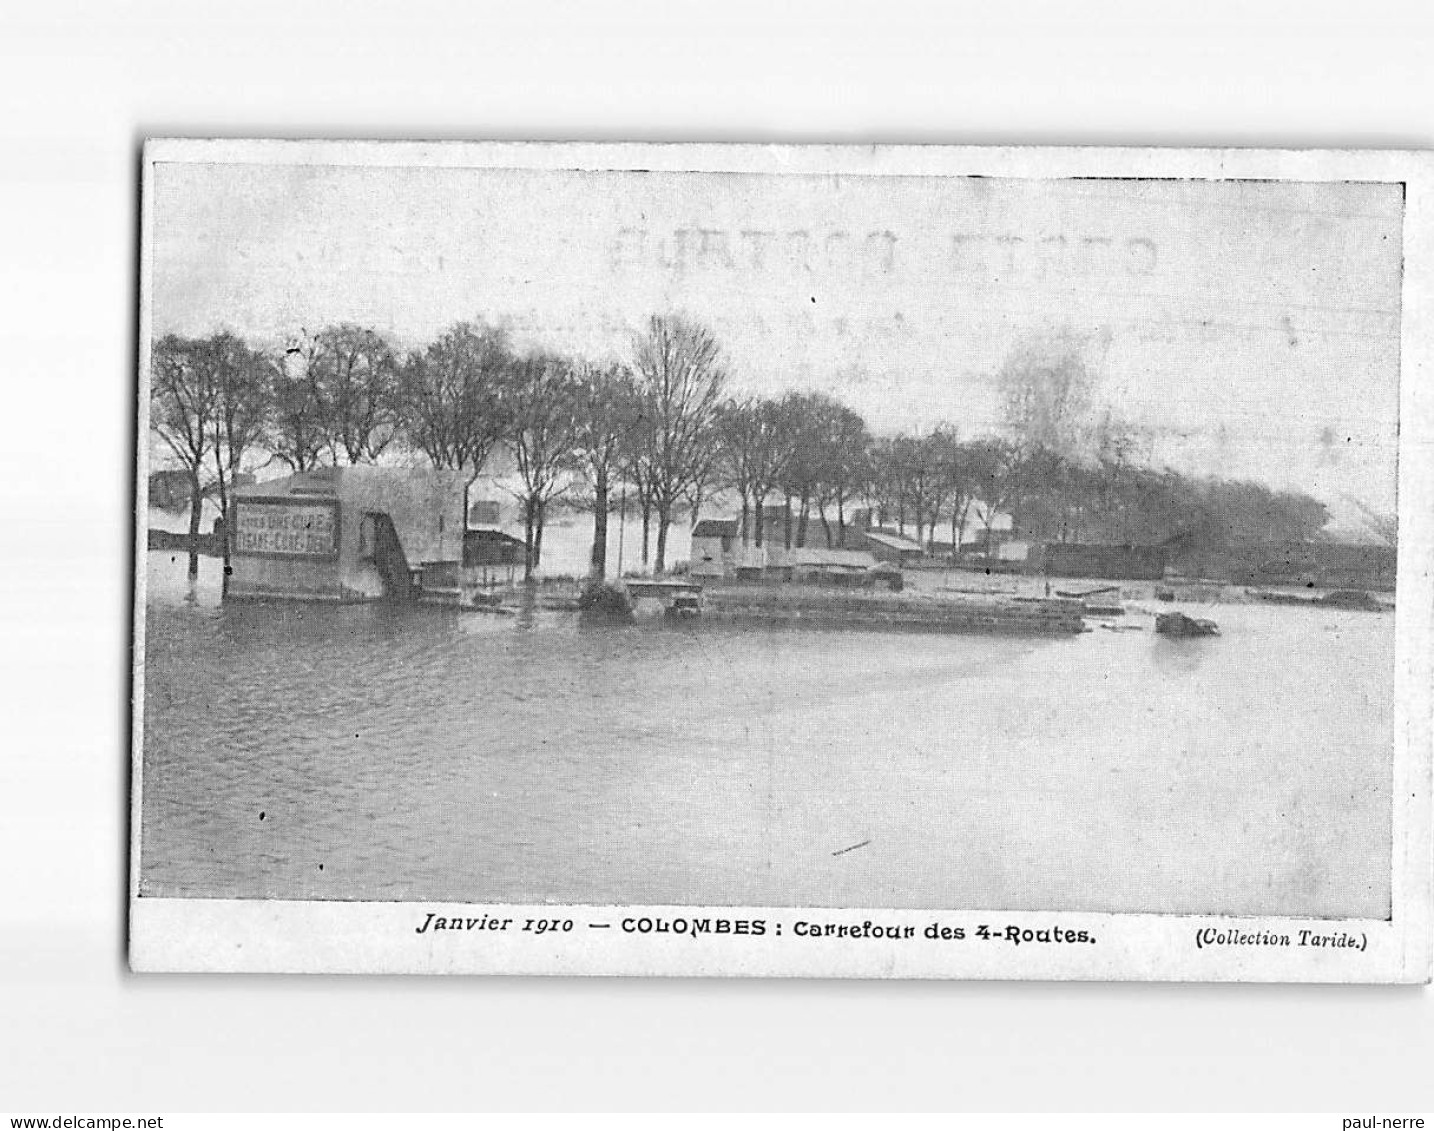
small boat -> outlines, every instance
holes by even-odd
[[[1156,618],[1156,632],[1163,635],[1184,638],[1219,635],[1218,625],[1212,620],[1192,618],[1178,612],[1158,614]]]

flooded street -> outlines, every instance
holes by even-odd
[[[1164,911],[1385,917],[1389,904],[1394,622],[1391,614],[1239,604],[1187,607],[1220,622],[1221,637],[1175,641],[1154,635],[1149,615],[1124,618],[1145,629],[1048,640],[867,632],[754,630],[712,625],[584,627],[572,613],[527,609],[510,618],[385,605],[217,604],[210,558],[197,601],[187,599],[182,560],[150,554],[145,657],[142,892],[155,896]]]

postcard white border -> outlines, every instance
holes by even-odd
[[[1434,154],[1404,151],[1208,149],[694,145],[155,139],[144,146],[141,210],[138,433],[136,490],[129,959],[135,971],[663,975],[1303,982],[1429,982],[1434,851],[1431,847],[1431,622],[1434,618],[1434,393],[1428,381],[1434,352]],[[138,896],[142,817],[148,375],[152,311],[153,167],[160,162],[670,171],[1035,178],[1084,177],[1400,181],[1406,185],[1400,394],[1399,551],[1396,596],[1396,704],[1393,791],[1392,915],[1389,921],[977,910],[662,908],[258,900],[164,899]],[[910,927],[911,938],[798,935],[797,923]],[[513,918],[508,930],[416,931],[430,913],[467,919]],[[1095,942],[1015,942],[978,938],[982,923],[991,931],[1083,932]],[[765,933],[690,933],[693,920],[760,921]],[[1300,931],[1359,940],[1355,946],[1299,946]],[[964,939],[927,939],[923,933],[931,923],[965,930]],[[666,920],[667,932],[622,929],[623,920]],[[574,923],[572,930],[523,931],[528,919]],[[1288,937],[1291,945],[1214,940]]]

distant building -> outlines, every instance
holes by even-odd
[[[897,534],[871,529],[848,531],[848,543],[854,548],[869,551],[878,561],[902,565],[909,564],[921,560],[925,555],[925,550],[919,543]]]
[[[1170,554],[1166,546],[1144,546],[1068,543],[1047,543],[1044,548],[1044,572],[1051,576],[1077,578],[1158,580],[1164,577]]]
[[[192,501],[192,481],[188,472],[181,470],[161,470],[149,474],[147,497],[149,507],[172,512],[187,511]]]
[[[511,584],[518,569],[524,565],[526,548],[523,540],[497,529],[468,529],[464,534],[462,564],[466,571],[471,571],[473,581],[485,585],[504,579]]]
[[[483,499],[471,501],[469,509],[468,522],[469,528],[498,527],[501,523],[501,508],[498,500]]]
[[[175,514],[189,511],[192,500],[192,479],[189,472],[181,469],[166,469],[150,473],[148,481],[147,506]],[[245,471],[234,474],[228,485],[231,490],[250,485],[256,481],[254,475]],[[204,482],[202,486],[204,496],[211,499],[218,495],[217,489],[213,483]]]
[[[470,529],[464,533],[462,565],[468,569],[490,566],[522,565],[525,554],[525,544],[523,540],[499,530],[491,529]]]
[[[721,577],[734,570],[741,556],[739,546],[741,532],[739,519],[703,519],[693,528],[690,561],[690,574],[697,577]]]
[[[289,598],[319,600],[371,600],[387,596],[402,599],[413,595],[415,573],[458,568],[464,555],[466,477],[462,472],[376,467],[322,468],[240,488],[234,495],[229,596],[239,598]]]

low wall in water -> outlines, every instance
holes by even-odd
[[[1084,610],[1079,601],[1047,599],[912,596],[877,593],[855,593],[797,586],[733,586],[706,589],[701,617],[705,620],[767,624],[772,626],[858,628],[1021,635],[1063,635],[1080,633],[1084,628]]]

